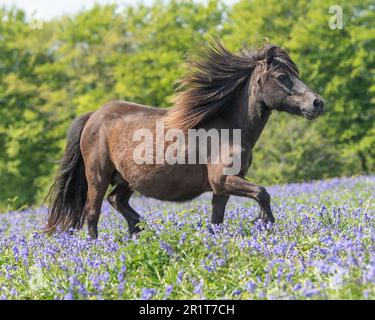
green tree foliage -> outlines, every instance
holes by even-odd
[[[52,59],[51,55],[44,47],[43,43],[36,42],[34,37],[29,37],[30,30],[25,22],[24,14],[20,11],[14,10],[6,11],[0,10],[1,29],[0,46],[0,97],[1,101],[0,110],[0,145],[1,149],[0,160],[0,202],[4,207],[10,199],[10,204],[18,206],[35,202],[36,186],[37,180],[41,177],[48,176],[50,172],[46,163],[49,154],[60,151],[53,142],[55,126],[49,115],[54,110],[46,108],[46,100],[50,98],[41,94],[47,80],[40,77],[38,68]],[[58,94],[49,91],[49,95]]]
[[[50,184],[64,147],[66,131],[74,117],[85,112],[95,110],[109,100],[123,99],[160,107],[170,107],[176,81],[183,73],[183,58],[188,50],[195,47],[207,34],[223,36],[225,44],[235,51],[245,42],[258,47],[267,36],[269,41],[286,47],[301,70],[302,77],[326,99],[327,114],[312,123],[301,118],[274,113],[254,152],[254,164],[249,173],[249,177],[262,184],[374,172],[375,129],[374,124],[374,5],[369,1],[341,1],[344,14],[344,30],[331,30],[327,24],[330,16],[328,4],[321,0],[308,1],[240,0],[232,7],[225,6],[221,0],[199,2],[174,0],[169,2],[157,1],[149,6],[142,4],[133,5],[121,10],[115,5],[97,6],[72,16],[64,16],[44,22],[41,30],[31,28],[29,21],[21,10],[0,8],[0,210],[40,203]]]
[[[375,74],[375,34],[374,30],[375,20],[375,5],[373,1],[362,0],[342,2],[344,25],[343,29],[332,30],[326,26],[330,16],[328,12],[329,4],[322,0],[310,2],[306,16],[299,18],[299,23],[293,27],[290,39],[286,45],[295,53],[295,57],[299,62],[305,78],[310,84],[318,89],[326,99],[328,115],[324,117],[320,129],[325,136],[333,141],[337,149],[338,156],[354,156],[359,163],[362,172],[373,172],[375,168],[375,94],[374,78]]]

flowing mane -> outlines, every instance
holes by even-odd
[[[185,129],[194,128],[199,124],[211,118],[230,106],[234,98],[252,74],[258,62],[265,61],[266,52],[271,48],[275,48],[277,58],[273,64],[272,68],[284,67],[294,74],[298,74],[297,67],[284,50],[274,45],[266,45],[257,50],[244,48],[237,53],[233,53],[226,49],[220,41],[211,39],[195,54],[189,56],[187,60],[187,73],[179,82],[178,92],[175,97],[174,102],[174,106],[169,111],[166,117],[166,126],[171,127]]]

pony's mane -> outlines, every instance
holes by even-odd
[[[194,128],[199,124],[211,118],[230,106],[234,98],[252,74],[254,70],[259,62],[265,62],[266,54],[271,48],[275,50],[275,60],[271,68],[277,68],[282,67],[294,74],[298,75],[298,70],[296,66],[284,50],[276,46],[268,44],[257,50],[244,47],[237,53],[233,53],[226,49],[220,41],[211,39],[205,43],[197,53],[188,56],[187,62],[187,71],[185,76],[179,81],[178,92],[175,97],[174,102],[174,106],[169,111],[166,117],[166,126],[171,127],[185,129]]]

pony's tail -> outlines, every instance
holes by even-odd
[[[87,194],[87,183],[84,164],[80,148],[80,141],[82,132],[88,120],[92,114],[92,112],[83,115],[75,119],[69,130],[67,140],[67,145],[55,180],[46,198],[49,203],[47,222],[45,228],[45,232],[49,234],[54,233],[59,226],[61,231],[67,231],[71,228],[80,229],[83,225],[85,219],[84,210]]]

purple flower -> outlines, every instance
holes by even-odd
[[[171,294],[173,290],[173,286],[172,285],[168,285],[166,288],[164,298],[163,298],[164,300],[168,298]]]
[[[142,291],[141,300],[148,300],[152,298],[156,293],[157,292],[156,289],[152,288],[143,288]]]
[[[256,283],[252,282],[254,281],[250,281],[246,284],[245,289],[246,291],[250,293],[254,293],[257,287]]]
[[[173,254],[173,248],[167,243],[163,241],[161,241],[160,246],[162,249],[166,251],[169,256],[172,256]]]
[[[293,287],[293,291],[299,291],[302,287],[303,286],[299,283],[298,283]]]
[[[74,300],[74,296],[72,292],[70,291],[64,296],[63,300]]]
[[[17,246],[13,246],[12,248],[15,260],[16,260],[17,263],[19,259],[19,250]]]
[[[118,286],[118,295],[121,296],[123,295],[124,289],[124,283],[122,282],[120,282]]]
[[[370,283],[375,284],[375,265],[371,265],[367,271],[366,271],[364,276],[365,280],[365,282],[369,282]]]
[[[185,232],[181,235],[181,237],[179,241],[179,245],[182,245],[185,241],[187,236]]]
[[[235,289],[232,293],[233,296],[240,295],[241,294],[241,290],[237,289]]]
[[[184,273],[183,269],[182,271],[181,269],[178,273],[176,281],[176,282],[179,286],[182,282],[182,280]]]
[[[199,283],[194,285],[194,288],[193,293],[196,294],[202,295],[203,291],[203,283],[204,285],[203,279],[202,281],[201,279]]]

